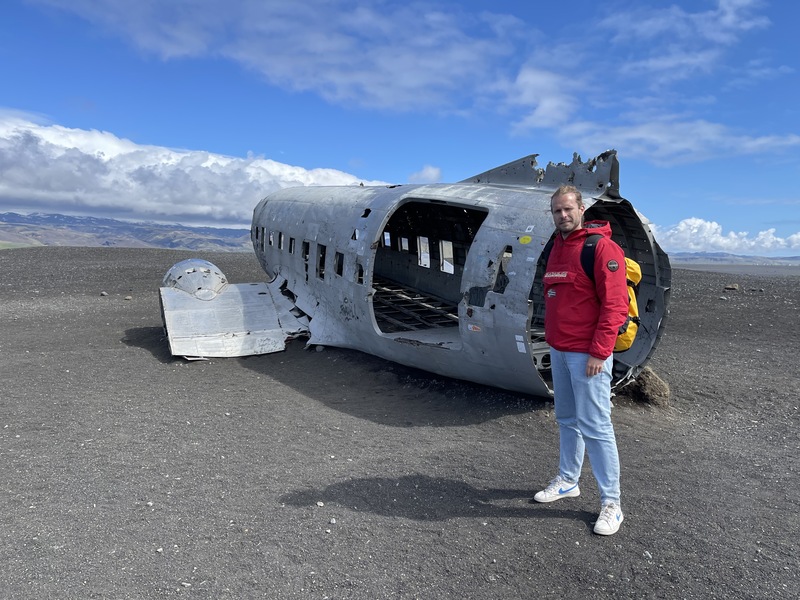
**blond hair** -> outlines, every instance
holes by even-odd
[[[552,205],[552,201],[558,197],[569,194],[573,194],[576,200],[577,204],[579,208],[583,207],[583,203],[582,196],[581,192],[575,186],[571,185],[561,185],[553,194],[551,197],[551,207]]]

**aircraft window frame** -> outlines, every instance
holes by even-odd
[[[344,257],[343,253],[336,251],[334,255],[334,273],[340,277],[343,275]]]
[[[301,250],[301,256],[303,261],[304,269],[305,281],[308,282],[309,276],[309,269],[310,247],[310,241],[306,240],[303,240]]]
[[[317,255],[316,268],[316,275],[319,279],[324,280],[325,278],[325,264],[327,256],[327,249],[326,245],[317,243],[317,250],[316,257]]]
[[[439,247],[440,253],[439,262],[439,267],[440,271],[451,274],[455,274],[455,255],[453,242],[446,240],[439,240]]]
[[[417,241],[418,257],[417,262],[418,266],[425,268],[430,268],[431,260],[431,256],[429,238],[426,236],[417,236]]]

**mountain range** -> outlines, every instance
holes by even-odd
[[[215,252],[227,251],[232,252],[252,251],[249,229],[235,229],[204,227],[190,227],[177,224],[164,224],[141,222],[128,222],[107,218],[35,213],[25,215],[10,212],[0,214],[0,248],[35,246],[58,246],[163,248]]]
[[[176,224],[164,224],[145,222],[129,222],[106,218],[37,213],[25,214],[8,212],[0,214],[0,249],[15,247],[38,246],[59,246],[163,248],[210,252],[250,252],[252,248],[249,229],[236,229],[205,227],[192,227]],[[800,266],[800,256],[782,257],[745,256],[719,252],[674,252],[669,255],[672,264]]]

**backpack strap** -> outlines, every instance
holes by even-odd
[[[583,270],[590,280],[594,282],[594,268],[596,247],[599,241],[603,236],[599,234],[590,234],[585,238],[584,245],[581,252],[580,260]]]

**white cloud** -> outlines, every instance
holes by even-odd
[[[440,168],[429,165],[425,165],[421,170],[413,173],[408,178],[409,183],[435,183],[441,181],[442,174]]]
[[[726,89],[738,89],[750,87],[785,76],[791,75],[795,73],[795,69],[786,65],[775,67],[766,63],[763,59],[755,59],[748,62],[743,68],[738,71],[738,75],[729,81],[726,85]]]
[[[664,54],[653,55],[642,59],[629,61],[620,65],[620,72],[629,77],[634,78],[646,75],[653,77],[652,85],[657,88],[663,88],[666,84],[688,78],[711,71],[722,55],[719,49],[713,48],[700,51],[692,51],[681,49],[670,49]]]
[[[271,191],[290,186],[378,184],[382,182],[360,180],[353,175],[332,169],[305,169],[258,157],[236,158],[199,151],[177,150],[153,146],[141,146],[107,132],[77,130],[54,125],[41,125],[25,120],[18,115],[0,114],[0,202],[10,210],[63,212],[137,220],[178,221],[187,224],[227,224],[248,225],[257,202]]]
[[[470,104],[488,82],[475,74],[497,72],[498,60],[514,55],[511,40],[522,33],[522,22],[508,15],[472,14],[455,5],[442,9],[427,3],[354,2],[350,0],[305,0],[301,2],[264,2],[260,0],[195,0],[191,2],[172,2],[113,0],[34,0],[76,14],[128,40],[142,50],[167,59],[205,56],[226,57],[260,74],[272,84],[291,90],[313,92],[333,103],[397,110],[423,109],[454,110]]]
[[[616,125],[586,121],[577,121],[564,126],[559,134],[565,144],[570,141],[578,146],[582,152],[589,153],[594,149],[604,147],[624,148],[626,155],[645,158],[662,165],[675,165],[714,158],[724,154],[730,156],[752,155],[783,150],[800,146],[800,135],[794,134],[753,136],[735,132],[725,125],[701,119],[687,119],[677,115],[664,115],[643,120],[632,120],[627,123]]]
[[[752,235],[748,232],[724,232],[721,225],[713,221],[707,221],[697,218],[689,218],[683,220],[673,227],[663,230],[656,228],[656,236],[661,246],[668,252],[684,251],[689,252],[723,252],[748,255],[767,255],[790,250],[800,250],[800,231],[783,239],[775,235],[775,229],[769,229]]]
[[[690,12],[674,5],[666,9],[635,8],[601,21],[595,30],[620,32],[611,47],[588,34],[581,43],[557,44],[537,50],[511,83],[499,87],[507,111],[521,114],[512,124],[512,132],[520,137],[547,130],[565,147],[590,155],[600,148],[618,147],[628,156],[667,166],[718,158],[721,152],[731,156],[774,155],[800,146],[800,135],[793,132],[759,132],[759,120],[743,120],[737,129],[717,119],[720,88],[730,89],[745,76],[752,80],[759,76],[776,78],[794,72],[788,67],[772,67],[764,56],[746,73],[723,65],[727,50],[751,30],[769,27],[769,20],[756,14],[762,3],[750,0],[720,0],[712,10]],[[697,78],[719,78],[719,87],[708,87]],[[685,80],[698,83],[687,90],[679,86]],[[607,69],[586,68],[602,63]],[[605,49],[601,54],[596,51],[598,43]]]
[[[654,89],[663,90],[673,83],[699,76],[707,77],[721,71],[739,81],[743,78],[742,67],[729,68],[723,64],[729,50],[741,41],[746,34],[771,27],[770,19],[758,13],[766,4],[761,0],[718,0],[715,7],[707,10],[688,11],[674,4],[664,8],[638,6],[621,13],[617,12],[599,22],[599,28],[613,32],[612,41],[617,50],[625,50],[619,55],[618,70],[628,81],[635,80]],[[770,67],[762,57],[762,64],[751,75],[745,72],[743,76],[764,77],[790,74],[792,70],[786,67]],[[721,87],[730,88],[729,84],[722,82]]]
[[[526,65],[520,71],[514,82],[507,89],[509,104],[531,107],[533,109],[513,125],[514,129],[518,132],[536,128],[553,128],[563,125],[575,112],[579,105],[576,95],[580,84],[570,77],[530,65]]]
[[[680,45],[706,43],[728,45],[736,42],[742,33],[756,29],[768,28],[770,20],[757,14],[757,10],[763,7],[763,0],[718,0],[716,8],[704,11],[688,12],[675,4],[657,10],[651,7],[637,6],[623,12],[616,12],[600,24],[604,27],[617,33],[613,41],[620,43],[627,43],[645,41],[652,45],[657,45],[660,40],[672,41],[680,39]]]

